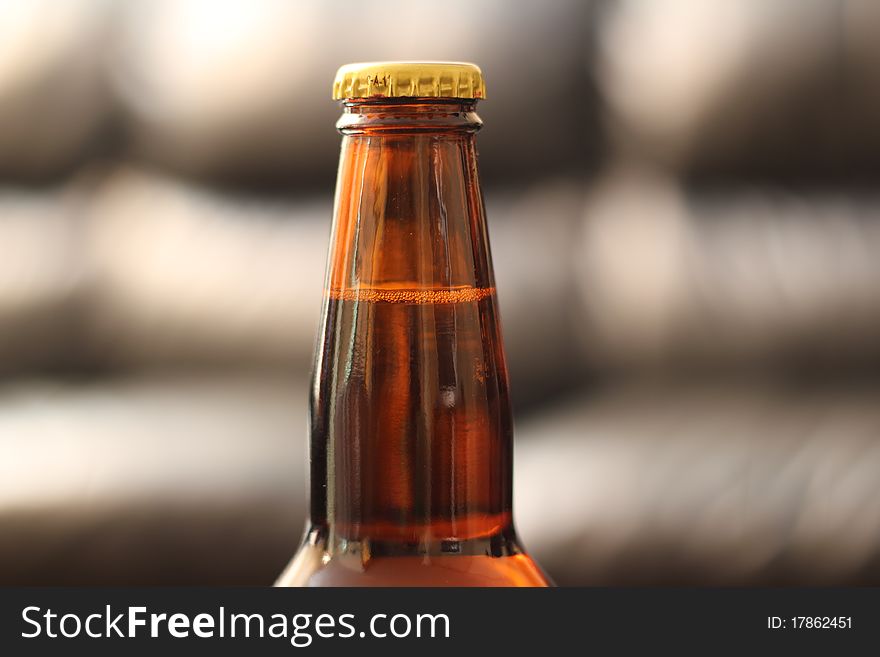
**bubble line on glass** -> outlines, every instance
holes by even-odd
[[[448,289],[389,289],[367,288],[341,289],[325,289],[325,295],[332,299],[348,301],[380,302],[406,304],[449,304],[480,301],[495,294],[495,287],[468,287]]]

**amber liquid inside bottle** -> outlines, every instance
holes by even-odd
[[[547,579],[520,546],[512,524],[512,428],[507,374],[481,193],[478,180],[474,136],[481,123],[474,111],[475,100],[408,98],[347,102],[338,126],[343,137],[330,256],[311,400],[311,503],[309,524],[302,547],[276,584],[298,586],[547,586]]]

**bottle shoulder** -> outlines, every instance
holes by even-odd
[[[374,557],[365,562],[345,556],[328,556],[319,546],[306,544],[300,550],[277,581],[275,586],[316,587],[545,587],[553,585],[528,554],[519,554],[497,557],[485,555],[459,555],[437,556],[430,555]]]

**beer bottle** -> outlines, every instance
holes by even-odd
[[[283,586],[547,586],[548,580],[518,542],[512,520],[512,426],[506,366],[476,158],[475,133],[482,126],[474,105],[486,95],[481,70],[473,64],[397,62],[348,65],[337,71],[332,98],[345,102],[337,128],[343,135],[328,266],[310,404],[311,515],[302,545],[276,584]]]

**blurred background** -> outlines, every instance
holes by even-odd
[[[516,516],[525,543],[559,584],[880,584],[880,152],[880,4],[871,0],[549,0],[541,3],[490,0],[402,0],[0,0],[0,584],[270,584],[294,551],[304,521],[307,381],[319,311],[339,141],[329,83],[341,63],[378,59],[452,59],[478,62],[488,79],[489,99],[479,107],[486,126],[477,139],[516,410]]]

